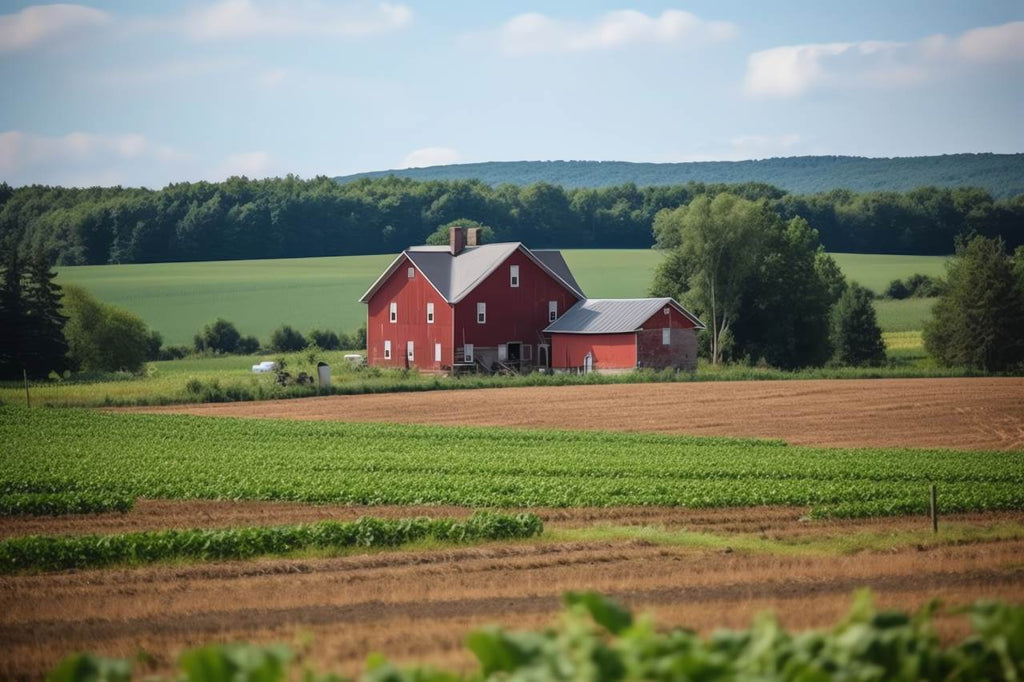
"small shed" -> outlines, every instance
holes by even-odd
[[[697,345],[696,332],[705,328],[701,321],[672,298],[647,298],[643,299],[587,299],[578,302],[544,330],[551,340],[551,366],[554,371],[576,371],[623,372],[638,368],[695,370],[697,363]]]

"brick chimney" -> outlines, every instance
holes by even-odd
[[[450,229],[450,251],[453,256],[456,256],[463,251],[467,244],[466,228],[459,226],[452,226]]]
[[[474,227],[467,229],[467,246],[480,246],[482,242],[481,239],[481,229]]]

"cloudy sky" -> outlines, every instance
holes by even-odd
[[[109,2],[38,5],[0,0],[0,179],[15,185],[33,183],[161,186],[173,181],[295,173],[304,177],[435,164],[497,160],[564,159],[651,161],[726,160],[809,154],[884,156],[1024,151],[1024,3],[1019,0],[832,0],[657,2],[555,2],[256,0]]]

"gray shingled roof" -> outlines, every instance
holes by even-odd
[[[546,334],[552,332],[590,334],[632,332],[639,328],[651,317],[667,306],[674,307],[696,324],[698,329],[704,328],[700,320],[687,311],[673,299],[665,298],[626,299],[588,299],[578,302],[544,330]]]
[[[404,251],[369,289],[360,300],[365,302],[392,272],[403,256],[408,257],[445,299],[450,302],[457,302],[470,292],[481,281],[517,250],[521,248],[554,276],[565,282],[579,297],[584,296],[559,251],[532,252],[519,242],[480,245],[475,247],[467,247],[457,256],[452,256],[448,246],[415,246]]]

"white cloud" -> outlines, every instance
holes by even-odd
[[[210,6],[190,13],[185,19],[186,32],[198,39],[216,39],[252,36],[295,35],[361,36],[397,30],[408,26],[412,19],[412,11],[406,5],[368,1],[342,5],[314,0],[300,0],[293,2],[278,0],[221,0]]]
[[[722,41],[732,37],[738,32],[734,24],[720,21],[705,21],[693,14],[682,10],[666,10],[658,16],[651,16],[635,10],[619,10],[606,13],[591,21],[573,22],[556,19],[540,13],[528,13],[517,16],[505,23],[497,32],[498,44],[507,52],[516,54],[554,52],[575,52],[619,48],[636,44],[671,44],[676,43],[699,44]]]
[[[815,89],[861,87],[906,87],[948,76],[953,70],[985,67],[1002,62],[1024,61],[1024,22],[1012,22],[1003,25],[973,29],[955,38],[939,35],[931,36],[909,43],[874,41],[865,41],[781,46],[753,53],[748,58],[744,87],[746,94],[753,96],[794,97]]]
[[[252,178],[268,176],[273,163],[271,155],[264,151],[254,151],[245,153],[233,154],[225,158],[210,177],[211,180],[221,180],[233,176],[246,176]]]
[[[429,147],[416,150],[407,155],[400,163],[399,168],[411,168],[424,167],[453,164],[459,162],[461,156],[456,150],[444,147]]]
[[[278,67],[269,69],[261,73],[258,78],[259,83],[266,87],[275,87],[281,85],[288,75],[288,70]]]
[[[97,9],[73,4],[54,4],[27,7],[16,13],[0,15],[0,53],[27,49],[34,46],[108,23],[110,19],[109,15]]]
[[[123,184],[142,185],[151,183],[154,170],[186,167],[190,156],[167,145],[155,143],[136,133],[114,134],[98,134],[75,132],[62,136],[46,136],[16,131],[0,132],[0,176],[15,185],[37,183],[84,185],[93,184]]]

